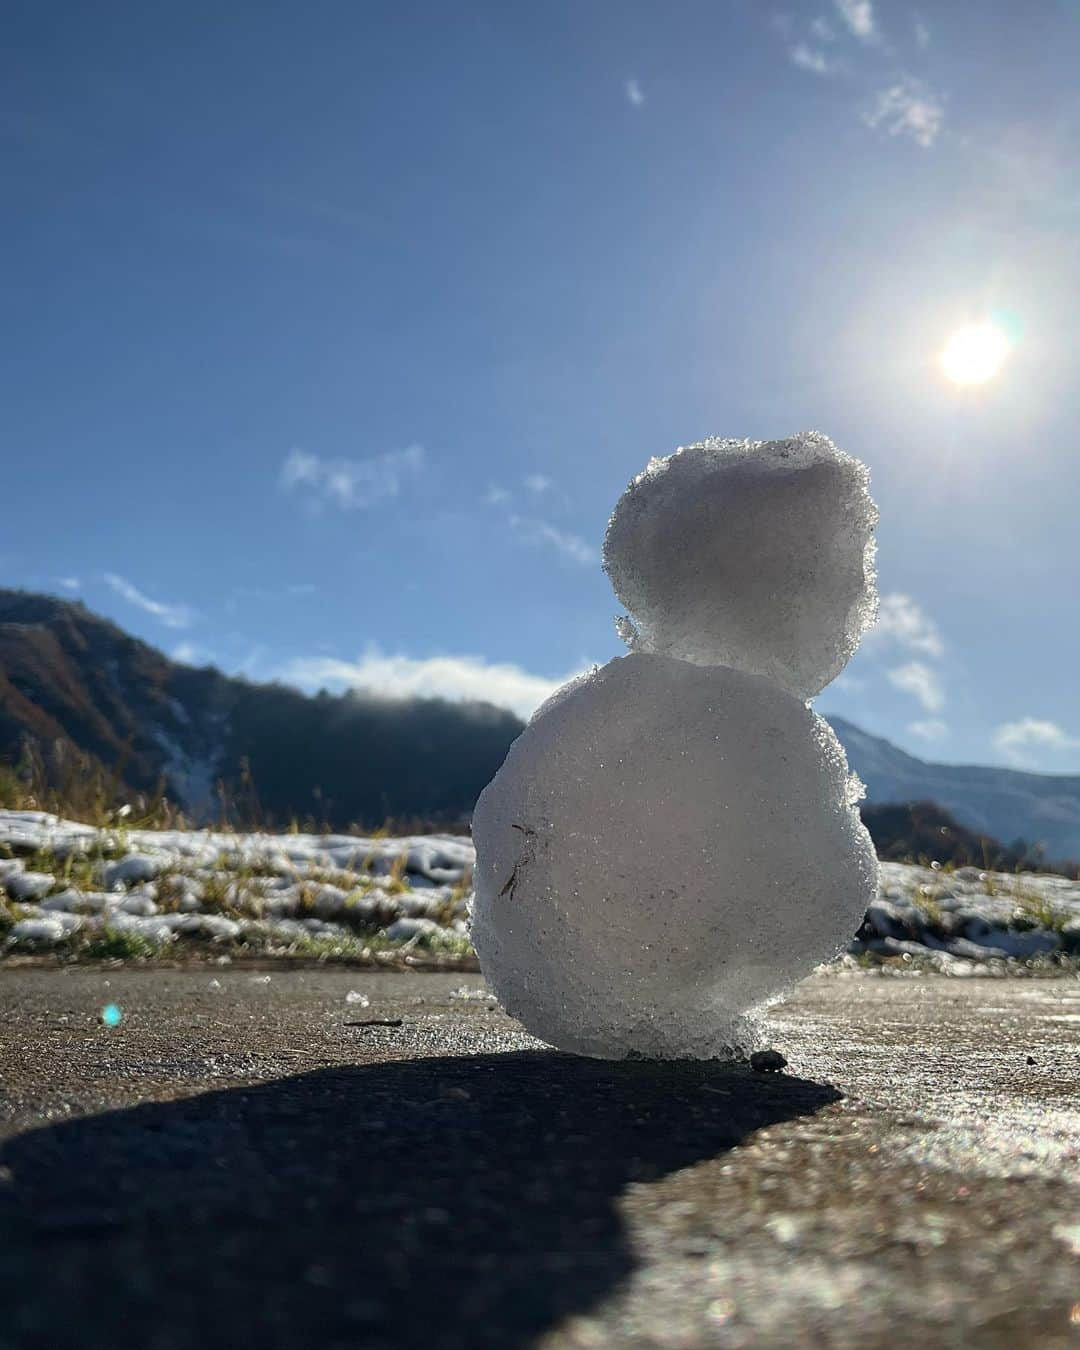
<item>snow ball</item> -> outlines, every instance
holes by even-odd
[[[876,611],[873,532],[878,513],[868,493],[868,470],[819,433],[806,433],[774,442],[710,439],[651,462],[622,495],[610,520],[604,544],[604,565],[618,597],[632,617],[618,625],[631,650],[663,654],[704,665],[724,665],[765,676],[802,699],[814,695],[842,670]]]
[[[362,1007],[366,1007],[370,1006],[370,999],[367,995],[355,990],[349,990],[346,995],[345,1000],[347,1004],[354,1004]]]
[[[747,1047],[746,1012],[780,994],[849,941],[876,889],[877,865],[870,839],[849,799],[848,768],[832,728],[797,699],[753,674],[639,653],[615,660],[551,697],[513,744],[501,769],[480,797],[472,820],[477,859],[472,936],[484,974],[506,1009],[537,1036],[565,1050],[601,1057],[709,1058]]]

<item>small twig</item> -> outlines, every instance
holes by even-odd
[[[399,1018],[397,1019],[369,1019],[358,1021],[353,1021],[342,1023],[346,1027],[399,1027],[403,1025],[403,1019]]]

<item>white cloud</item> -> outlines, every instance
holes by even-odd
[[[878,36],[871,0],[834,0],[835,9],[852,34],[862,42],[873,42]]]
[[[524,484],[527,489],[534,494],[539,495],[547,491],[552,485],[552,480],[544,475],[538,474],[533,474],[528,476],[524,480]]]
[[[917,699],[927,712],[936,713],[943,709],[945,698],[938,673],[923,662],[912,661],[901,666],[891,669],[887,672],[890,682],[897,688]]]
[[[908,732],[928,742],[940,741],[948,736],[948,724],[940,719],[929,718],[911,722],[908,726]]]
[[[82,583],[80,578],[72,576],[65,576],[57,579],[59,586],[70,592],[75,593],[81,590]]]
[[[624,89],[627,101],[634,107],[639,107],[643,105],[645,101],[645,97],[639,82],[636,78],[630,78],[625,83]]]
[[[994,732],[994,743],[997,749],[1013,762],[1020,765],[1028,765],[1038,762],[1045,754],[1080,749],[1080,737],[1072,736],[1057,724],[1052,721],[1027,716],[999,725]]]
[[[810,30],[813,36],[820,41],[830,42],[834,40],[836,35],[832,26],[824,16],[819,15],[814,19],[810,25]]]
[[[205,662],[206,656],[204,649],[195,644],[188,641],[183,641],[174,647],[171,654],[172,660],[187,665],[198,665]]]
[[[944,111],[942,102],[925,84],[905,75],[900,81],[877,93],[873,107],[863,114],[866,125],[874,129],[880,129],[890,136],[908,136],[925,149],[932,146],[943,125]]]
[[[890,640],[902,648],[939,660],[944,654],[944,643],[934,620],[927,615],[913,598],[905,594],[894,592],[881,595],[877,622],[863,640],[871,644],[883,640]]]
[[[304,492],[313,504],[329,502],[345,510],[365,508],[399,495],[404,482],[417,476],[424,467],[425,455],[422,447],[414,445],[405,449],[391,451],[365,460],[327,459],[300,449],[293,449],[283,463],[280,475],[283,490]]]
[[[107,573],[104,579],[109,586],[124,599],[161,621],[167,627],[181,630],[190,626],[196,616],[191,608],[182,604],[171,604],[154,600],[143,593],[131,582],[115,574]]]
[[[838,68],[837,64],[826,57],[824,53],[819,50],[810,47],[802,41],[789,48],[789,57],[792,63],[797,67],[812,73],[824,76],[835,73]]]
[[[583,671],[573,672],[559,679],[549,679],[526,671],[514,663],[490,663],[477,656],[449,655],[418,659],[399,654],[385,654],[375,645],[370,645],[355,663],[328,657],[298,658],[282,670],[280,677],[305,689],[330,688],[361,688],[385,698],[438,697],[456,701],[473,700],[490,702],[526,718],[560,686]]]
[[[549,522],[512,515],[508,522],[524,541],[530,544],[550,546],[578,564],[587,565],[595,563],[598,559],[597,551],[578,536],[561,530]]]
[[[914,15],[914,32],[917,45],[924,50],[930,45],[931,37],[930,30],[920,15]]]
[[[490,506],[496,506],[503,505],[509,502],[511,495],[508,490],[500,486],[492,485],[488,489],[484,499],[484,504]]]

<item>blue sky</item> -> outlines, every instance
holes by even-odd
[[[1077,598],[1077,297],[1080,292],[1080,7],[1071,3],[910,4],[847,0],[806,3],[327,3],[8,6],[0,126],[4,165],[0,583],[70,594],[180,658],[303,685],[488,696],[524,711],[567,673],[617,654],[616,604],[597,560],[606,519],[621,489],[650,457],[710,434],[769,438],[817,427],[870,465],[878,505],[883,625],[818,704],[927,757],[1080,771]],[[1000,376],[974,389],[949,384],[936,358],[954,328],[991,317],[1015,339]]]

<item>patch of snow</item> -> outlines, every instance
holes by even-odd
[[[152,881],[173,863],[173,858],[169,852],[159,851],[154,853],[131,853],[121,859],[106,865],[102,874],[104,887],[109,891],[125,886]]]
[[[187,750],[163,728],[154,729],[154,739],[165,755],[164,772],[172,790],[187,812],[197,816],[204,814],[212,804],[214,788],[221,766],[221,750],[203,754]]]
[[[59,915],[50,917],[24,919],[14,924],[9,933],[9,941],[15,945],[38,946],[53,946],[65,939],[65,926]]]
[[[0,883],[12,899],[18,902],[35,901],[47,895],[56,883],[51,874],[18,870],[9,873],[0,879]]]
[[[440,935],[443,930],[433,920],[421,918],[400,918],[384,929],[384,937],[391,941],[419,942]]]

